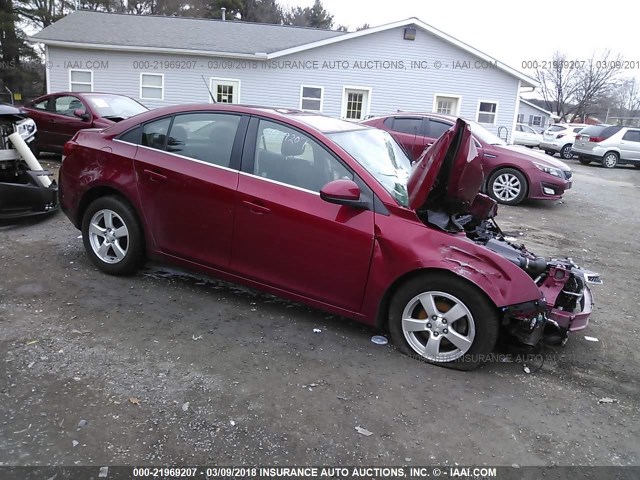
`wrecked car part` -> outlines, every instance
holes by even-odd
[[[51,173],[43,169],[31,152],[24,138],[24,132],[28,134],[30,129],[25,126],[22,133],[18,131],[20,126],[25,124],[24,118],[18,110],[12,107],[3,106],[0,110],[0,220],[13,219],[50,213],[58,209],[58,188],[56,182],[50,179]],[[30,135],[33,139],[35,133],[35,127]]]

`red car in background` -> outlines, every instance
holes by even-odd
[[[572,185],[572,172],[569,166],[562,162],[545,155],[520,146],[509,145],[476,122],[468,121],[476,146],[484,165],[486,182],[483,186],[483,190],[500,203],[508,205],[517,205],[526,199],[543,200],[558,200]],[[407,151],[411,159],[415,160],[427,146],[431,145],[436,139],[455,124],[456,117],[426,113],[399,113],[365,120],[361,123],[388,131]]]
[[[79,130],[90,128],[105,128],[115,123],[148,110],[145,106],[130,97],[122,95],[102,93],[60,92],[39,97],[27,104],[23,109],[36,123],[37,127],[36,139],[31,146],[36,155],[41,151],[61,152],[65,143],[71,139]]]
[[[101,130],[81,130],[65,146],[60,175],[60,201],[65,214],[82,233],[85,249],[92,262],[105,273],[120,275],[135,272],[147,256],[258,288],[390,331],[393,340],[401,351],[439,365],[468,369],[478,365],[492,349],[501,328],[520,342],[535,346],[550,329],[564,340],[569,330],[585,329],[592,308],[588,284],[598,277],[580,269],[568,259],[548,261],[507,240],[493,220],[497,203],[478,191],[483,182],[482,164],[468,125],[460,119],[412,164],[389,132],[301,111],[216,104],[159,108]]]

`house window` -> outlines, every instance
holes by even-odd
[[[497,108],[498,104],[495,102],[490,102],[480,101],[478,105],[477,121],[480,123],[491,124],[495,124],[496,120]]]
[[[150,100],[163,100],[164,96],[164,75],[161,74],[140,73],[140,98]]]
[[[543,120],[541,116],[534,115],[530,115],[529,121],[529,125],[542,127],[543,125]]]
[[[300,109],[304,110],[320,112],[322,111],[323,87],[307,86],[303,85],[301,88]]]
[[[369,111],[370,93],[370,89],[364,88],[355,88],[345,87],[343,92],[342,111],[342,118],[350,120],[361,120],[365,118]]]
[[[240,100],[240,81],[235,79],[211,78],[210,81],[210,89],[217,103],[222,103],[237,104]]]
[[[459,112],[460,97],[456,96],[439,95],[435,95],[434,99],[433,110],[434,113],[457,116]]]
[[[517,123],[524,123],[524,114],[518,114],[517,117]]]
[[[76,92],[91,92],[93,89],[93,72],[90,70],[69,70],[69,90]]]

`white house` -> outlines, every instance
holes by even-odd
[[[537,86],[535,80],[415,18],[351,33],[297,27],[175,17],[140,16],[78,10],[31,37],[31,41],[44,44],[47,69],[47,91],[100,91],[130,95],[149,107],[212,101],[277,106],[317,111],[353,120],[400,110],[437,112],[461,116],[478,121],[505,139],[515,128],[521,89]]]
[[[551,124],[559,119],[557,115],[542,108],[528,101],[521,98],[519,104],[518,116],[517,119],[518,123],[523,123],[528,125],[540,132],[546,129]]]

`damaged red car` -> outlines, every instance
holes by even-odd
[[[523,344],[536,345],[545,334],[563,340],[569,331],[585,329],[593,305],[588,284],[600,282],[597,275],[578,268],[571,260],[538,258],[521,245],[510,243],[495,224],[496,201],[479,192],[485,177],[468,124],[459,119],[413,165],[389,132],[301,111],[226,105],[196,105],[156,109],[102,130],[82,130],[66,145],[60,175],[60,198],[63,211],[82,233],[87,254],[98,268],[109,274],[131,274],[149,257],[254,287],[386,330],[402,352],[439,365],[462,369],[475,368],[493,348],[501,329]]]

